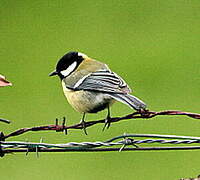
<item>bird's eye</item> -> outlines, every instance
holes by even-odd
[[[77,67],[77,63],[75,60],[72,64],[67,67],[67,69],[61,71],[60,73],[65,77],[66,77],[72,73],[76,68]]]

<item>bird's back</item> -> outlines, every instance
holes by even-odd
[[[87,58],[83,64],[79,64],[81,65],[70,75],[72,76],[67,77],[64,79],[63,80],[67,88],[68,87],[74,87],[78,81],[81,82],[81,79],[84,79],[92,73],[104,70],[107,70],[111,72],[111,71],[107,65],[99,61],[89,58]],[[130,93],[131,91],[131,90],[127,84],[125,83],[126,86],[120,87],[120,84],[118,88],[122,93]],[[124,82],[124,80],[120,77],[117,74],[116,76]]]

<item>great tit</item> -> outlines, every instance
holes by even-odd
[[[56,70],[49,74],[49,76],[53,76],[57,75],[61,80],[64,93],[69,103],[77,111],[83,113],[83,116],[81,120],[82,125],[86,134],[85,125],[85,121],[84,121],[86,113],[96,113],[107,108],[108,112],[107,116],[105,120],[105,124],[104,129],[107,125],[107,129],[110,125],[109,121],[110,117],[110,111],[109,107],[116,101],[119,101],[125,104],[138,111],[145,110],[146,104],[135,96],[129,94],[131,90],[124,80],[119,76],[115,73],[111,71],[107,65],[101,62],[91,58],[84,54],[79,52],[69,52],[62,57],[58,62],[56,66]]]

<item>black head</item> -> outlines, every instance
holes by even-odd
[[[57,75],[62,79],[68,76],[77,69],[77,68],[84,59],[84,58],[88,57],[85,54],[77,52],[70,52],[66,54],[58,61],[58,62],[56,66],[56,70],[48,75],[51,76]]]

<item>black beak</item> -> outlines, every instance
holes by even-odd
[[[56,71],[54,71],[50,73],[49,76],[53,76],[58,75],[58,72]]]

